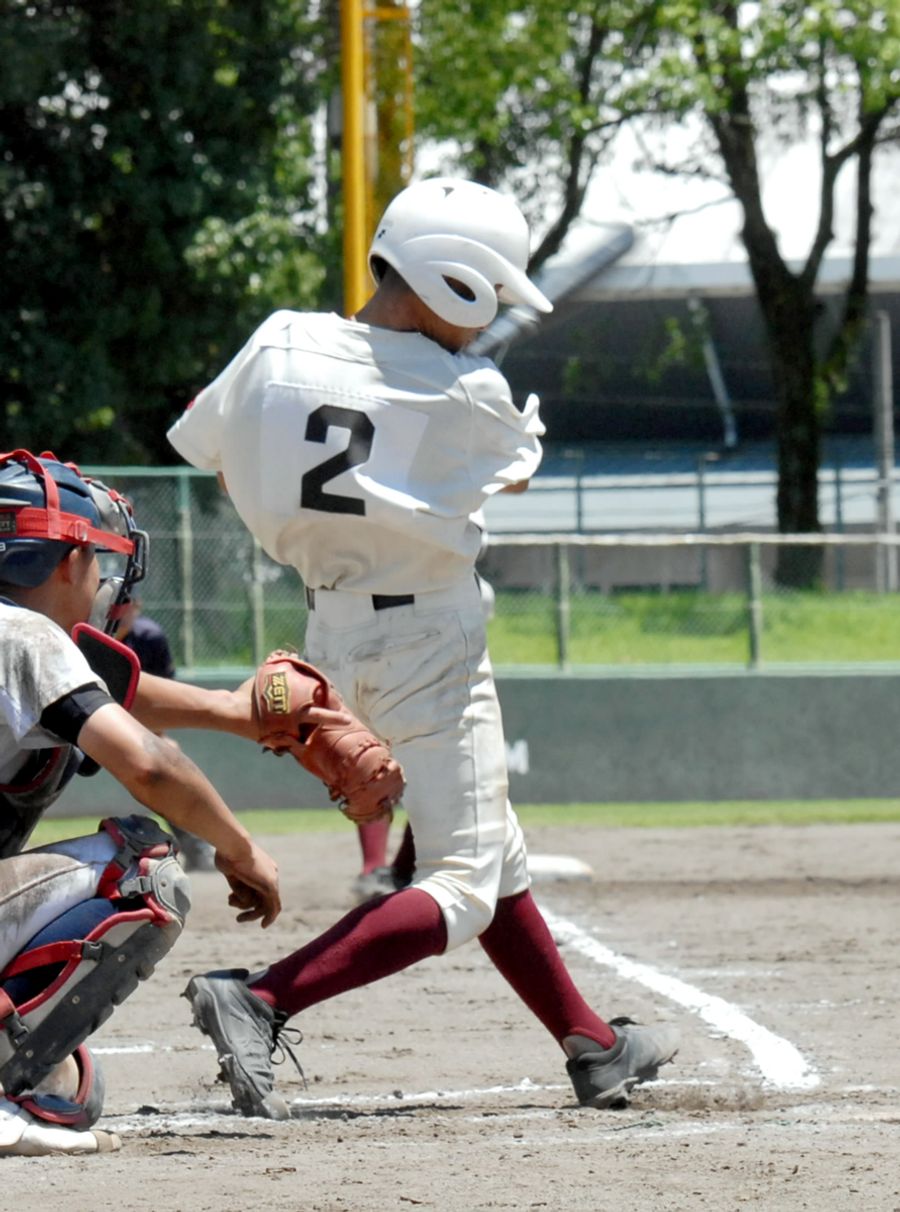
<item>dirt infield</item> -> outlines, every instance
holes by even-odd
[[[629,1111],[600,1113],[576,1108],[557,1047],[519,1005],[475,944],[302,1015],[305,1088],[288,1066],[280,1071],[280,1089],[293,1100],[293,1120],[279,1124],[234,1117],[207,1041],[193,1030],[181,991],[191,973],[216,966],[261,964],[310,938],[348,907],[357,854],[353,832],[268,839],[282,867],[286,911],[270,932],[231,925],[218,875],[194,877],[195,911],[175,951],[95,1038],[108,1081],[106,1127],[120,1132],[123,1151],[100,1157],[4,1160],[5,1209],[27,1212],[61,1207],[86,1212],[105,1206],[181,1212],[376,1212],[417,1208],[456,1212],[485,1209],[727,1210],[735,1208],[900,1211],[900,1053],[897,1043],[900,824],[658,831],[533,829],[528,835],[532,851],[577,855],[595,868],[594,880],[535,884],[577,980],[601,1013],[675,1021],[683,1033],[681,1053],[660,1082],[640,1088]]]

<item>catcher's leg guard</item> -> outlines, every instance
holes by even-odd
[[[98,1121],[102,1113],[105,1095],[105,1081],[102,1070],[86,1046],[82,1044],[31,1093],[11,1097],[9,1101],[14,1102],[43,1122],[80,1130],[88,1129]]]
[[[190,905],[189,882],[175,856],[171,839],[150,817],[136,816],[104,820],[101,825],[118,848],[100,878],[95,897],[68,911],[38,933],[0,973],[0,1082],[8,1098],[30,1093],[95,1031],[169,950],[181,932]]]

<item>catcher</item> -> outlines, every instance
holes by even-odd
[[[33,827],[72,777],[106,768],[138,803],[211,843],[239,921],[270,925],[281,911],[276,864],[250,837],[196,765],[156,731],[174,727],[211,727],[258,741],[262,729],[271,748],[289,750],[323,778],[349,814],[389,811],[403,789],[400,771],[385,749],[358,725],[320,674],[286,656],[233,692],[208,690],[141,673],[133,653],[110,636],[130,589],[144,575],[148,543],[124,497],[52,455],[19,450],[0,456],[0,1028],[0,1154],[95,1153],[119,1148],[117,1137],[96,1127],[105,1098],[102,1075],[85,1042],[169,950],[181,933],[190,904],[190,888],[171,837],[144,813],[104,820],[95,834],[25,851]],[[101,580],[97,552],[122,560],[121,574]],[[357,754],[374,774],[372,786],[356,772]]]

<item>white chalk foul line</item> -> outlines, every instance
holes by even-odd
[[[156,1042],[145,1042],[143,1043],[96,1045],[91,1044],[91,1052],[95,1055],[132,1055],[156,1053],[167,1053],[194,1051],[214,1051],[214,1045],[199,1042],[190,1046],[184,1045],[175,1046],[163,1044]]]
[[[802,1090],[815,1088],[821,1081],[814,1068],[790,1042],[763,1027],[730,1003],[719,997],[708,994],[680,979],[666,974],[646,964],[631,960],[614,952],[574,923],[553,913],[542,906],[544,916],[558,940],[572,946],[594,962],[612,968],[621,976],[639,983],[697,1014],[718,1031],[746,1045],[765,1081],[782,1090]]]
[[[538,1084],[526,1077],[514,1084],[460,1089],[452,1088],[405,1092],[399,1090],[372,1094],[338,1094],[328,1097],[298,1096],[290,1100],[290,1106],[298,1112],[314,1112],[323,1109],[359,1109],[428,1105],[477,1101],[487,1096],[498,1097],[571,1090],[570,1084]],[[169,1107],[151,1114],[107,1116],[104,1122],[120,1134],[173,1130],[189,1127],[230,1127],[247,1122],[268,1127],[272,1121],[256,1117],[242,1116],[230,1109],[228,1103],[221,1099],[213,1099],[201,1108],[194,1099],[187,1108]],[[551,1116],[557,1113],[555,1108],[516,1112],[520,1116],[533,1114]]]

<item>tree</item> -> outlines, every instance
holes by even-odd
[[[628,60],[643,36],[645,22],[633,28],[634,4],[578,0],[562,10],[555,0],[462,0],[450,6],[441,0],[420,0],[417,10],[416,124],[419,136],[450,144],[447,165],[491,186],[511,186],[543,236],[531,259],[532,272],[558,250],[572,222],[579,216],[594,171],[616,132],[628,116],[617,102],[623,87],[622,62]]]
[[[742,237],[767,334],[777,404],[778,522],[782,533],[818,531],[818,479],[822,421],[833,393],[841,388],[868,314],[869,253],[872,233],[871,177],[878,143],[898,138],[895,118],[900,97],[900,15],[865,0],[739,4],[731,0],[709,4],[661,4],[655,15],[659,43],[647,57],[647,81],[663,80],[657,102],[680,117],[701,112],[723,173],[743,211]],[[806,255],[799,267],[789,264],[779,248],[778,233],[764,211],[759,151],[761,136],[767,129],[786,143],[812,135],[819,147],[819,205]],[[838,175],[852,164],[857,172],[852,270],[836,315],[820,307],[816,289],[825,253],[834,238],[835,192]],[[781,548],[776,577],[784,585],[814,583],[820,566],[815,548]],[[705,172],[706,159],[674,167]]]
[[[549,230],[554,244],[582,203],[586,185],[608,133],[625,120],[656,131],[695,120],[701,135],[691,155],[672,163],[649,151],[650,164],[662,172],[724,178],[743,209],[742,237],[766,329],[777,404],[778,524],[783,534],[819,530],[817,486],[822,421],[833,393],[840,388],[866,322],[872,218],[871,175],[879,145],[898,138],[897,112],[900,99],[900,10],[864,0],[637,0],[571,9],[555,33],[546,26],[554,5],[538,0],[524,7],[469,2],[460,20],[476,40],[479,21],[493,21],[501,50],[459,77],[452,116],[442,118],[436,105],[423,111],[431,132],[445,138],[470,125],[477,135],[461,143],[460,160],[471,170],[501,180],[532,172],[532,190],[540,190],[548,175],[541,143],[551,143],[565,201]],[[790,144],[811,136],[819,142],[819,203],[807,255],[799,267],[789,264],[779,248],[778,233],[763,206],[759,147],[763,133]],[[853,267],[837,315],[819,308],[817,289],[823,258],[833,239],[836,181],[851,165],[857,170]],[[423,85],[436,93],[447,86],[448,52],[444,45],[433,47],[429,21],[439,25],[439,0],[422,0]],[[784,584],[814,584],[818,565],[805,548],[783,548],[776,576]],[[555,53],[564,78],[551,65]]]
[[[190,397],[238,347],[253,324],[274,306],[312,303],[322,273],[310,213],[311,115],[318,101],[301,0],[8,0],[0,12],[0,241],[3,262],[0,286],[0,407],[4,445],[48,446],[85,462],[169,460],[164,431]]]

